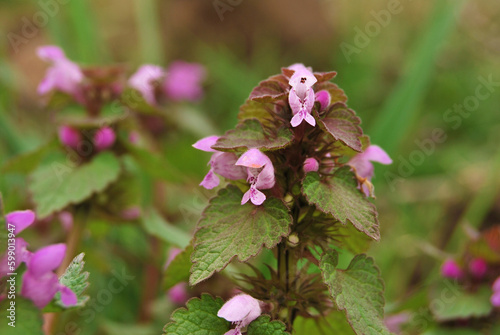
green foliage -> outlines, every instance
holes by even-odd
[[[484,317],[489,315],[493,308],[490,301],[492,293],[491,289],[487,285],[480,286],[478,290],[474,292],[467,292],[459,285],[450,281],[445,281],[440,285],[433,289],[431,293],[430,308],[436,320],[444,322],[452,320]]]
[[[83,270],[85,263],[83,259],[85,255],[84,253],[81,253],[75,257],[69,265],[62,276],[59,278],[60,283],[71,289],[78,297],[78,302],[76,307],[83,307],[89,299],[89,297],[83,294],[89,285],[88,279],[89,277],[89,273]],[[57,293],[56,298],[56,304],[62,307],[64,307],[60,299],[60,293]]]
[[[176,256],[168,266],[165,272],[164,276],[164,280],[163,289],[167,290],[171,288],[177,284],[183,282],[187,282],[189,279],[191,264],[190,258],[193,251],[193,247],[189,244],[188,247]]]
[[[184,248],[189,244],[190,240],[190,236],[185,232],[181,230],[177,227],[165,221],[159,213],[152,209],[143,214],[142,221],[143,226],[147,233],[157,237],[166,242],[175,245],[179,247]]]
[[[234,129],[229,131],[217,141],[213,148],[220,151],[230,151],[247,150],[251,148],[256,148],[262,151],[280,149],[286,147],[293,141],[293,135],[291,131],[288,127],[283,127],[278,129],[269,127],[264,128],[260,122],[256,119],[246,119]]]
[[[350,109],[343,103],[337,103],[330,108],[326,113],[324,117],[320,118],[318,117],[320,125],[336,140],[340,141],[354,150],[360,152],[362,151],[362,145],[360,138],[363,134],[361,127],[358,125],[362,122],[356,115],[354,111]]]
[[[98,193],[106,189],[110,184],[118,179],[121,170],[120,163],[116,156],[109,152],[103,152],[94,157],[92,161],[86,164],[76,167],[69,167],[64,160],[56,161],[42,166],[35,170],[31,176],[32,180],[30,187],[34,201],[37,206],[37,217],[40,219],[45,217],[66,207],[71,204],[78,204],[90,197],[93,193]]]
[[[285,100],[287,97],[286,92],[289,87],[288,80],[282,75],[275,75],[265,80],[260,82],[258,86],[253,89],[250,95],[249,99],[255,101],[263,103],[275,102],[281,100]]]
[[[279,321],[270,321],[270,316],[264,315],[258,318],[249,324],[247,334],[250,335],[291,335],[285,331],[286,329],[285,325]]]
[[[0,192],[0,255],[2,255],[5,250],[7,250],[8,231],[6,225],[4,213],[3,202],[2,194]]]
[[[462,329],[464,328],[456,329],[437,328],[435,329],[429,330],[422,334],[423,335],[484,335],[484,333],[471,329]],[[497,333],[491,333],[491,335],[495,335]]]
[[[355,335],[355,334],[348,322],[344,313],[337,311],[332,311],[326,317],[311,318],[297,317],[293,325],[295,335],[308,335],[312,334],[317,335],[328,335],[332,334],[339,335]]]
[[[181,174],[176,173],[174,168],[169,164],[169,162],[159,155],[151,152],[142,148],[126,143],[124,143],[129,153],[137,164],[148,174],[155,178],[167,181],[174,182],[178,182],[182,180]]]
[[[8,323],[12,321],[7,317],[11,314],[7,309],[11,307],[10,302],[14,300],[5,299],[0,302],[0,316],[1,320],[0,325],[0,333],[7,335],[43,335],[42,327],[43,323],[42,315],[38,308],[35,307],[31,301],[20,297],[16,295],[15,304],[15,327],[8,326]]]
[[[322,256],[320,266],[324,280],[327,285],[334,300],[339,309],[345,311],[349,323],[353,329],[357,334],[369,335],[382,334],[391,334],[386,328],[383,321],[384,307],[384,299],[383,295],[384,285],[378,269],[374,264],[373,259],[363,254],[356,256],[351,262],[349,266],[346,270],[341,270],[337,269],[338,261],[338,253],[333,250]]]
[[[164,330],[164,335],[221,335],[230,329],[231,323],[222,318],[217,317],[217,313],[224,303],[224,301],[220,298],[214,298],[207,294],[202,294],[201,298],[191,298],[186,304],[187,308],[181,308],[176,310],[171,317],[172,322],[165,325]]]
[[[48,143],[32,151],[16,156],[5,163],[2,167],[0,171],[2,173],[28,173],[34,170],[38,166],[45,155],[53,149],[55,148],[55,142],[57,141],[53,140]]]
[[[351,172],[349,167],[345,166],[337,170],[331,178],[325,180],[321,180],[319,174],[315,172],[308,173],[304,179],[303,184],[303,193],[311,204],[316,205],[318,209],[326,213],[330,214],[336,219],[345,225],[349,222],[353,224],[356,229],[375,240],[380,240],[379,226],[376,208],[357,188],[357,183],[354,174]]]
[[[269,198],[260,206],[254,206],[251,202],[241,206],[242,191],[233,186],[228,186],[227,188],[220,190],[217,196],[211,200],[209,206],[204,210],[195,235],[194,251],[192,257],[193,265],[191,271],[190,284],[194,285],[210,277],[214,272],[222,270],[237,255],[240,261],[245,261],[259,253],[263,245],[268,248],[272,248],[279,243],[282,237],[286,237],[289,233],[292,218],[289,213],[288,209],[281,200],[274,198]]]

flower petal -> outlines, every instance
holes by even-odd
[[[44,46],[37,48],[36,52],[37,52],[38,57],[45,61],[52,61],[52,62],[64,59],[66,59],[65,53],[64,52],[60,47],[52,45],[46,45],[48,46]]]
[[[165,80],[164,87],[165,92],[171,99],[176,101],[183,100],[195,101],[201,98],[203,94],[201,83],[204,79],[206,75],[206,71],[202,65],[195,63],[189,63],[181,61],[174,61],[169,67],[167,71],[167,75]]]
[[[241,205],[242,205],[248,202],[250,198],[251,190],[250,188],[247,192],[245,192],[242,198]]]
[[[209,136],[202,139],[201,139],[194,144],[192,146],[197,149],[207,152],[217,152],[217,151],[211,148],[217,141],[219,138],[219,136],[212,135],[214,136]]]
[[[300,114],[297,114],[292,118],[290,124],[291,122],[292,127],[296,127],[300,125],[304,119],[304,115],[302,113],[298,113]]]
[[[78,303],[78,299],[76,294],[69,288],[61,284],[59,284],[59,291],[61,294],[61,300],[64,306],[68,307],[73,306],[74,306]]]
[[[218,312],[217,316],[225,319],[231,322],[241,322],[240,326],[244,327],[259,316],[261,313],[260,302],[249,295],[245,294],[241,294],[232,298],[225,303]]]
[[[203,180],[199,185],[202,186],[207,189],[212,189],[218,186],[220,182],[220,179],[214,172],[212,168],[206,175]]]
[[[21,295],[33,301],[36,307],[41,309],[47,305],[53,298],[55,294],[59,289],[59,285],[58,278],[56,274],[51,272],[38,276],[34,274],[30,271],[26,271],[23,276],[23,279],[21,289]]]
[[[255,188],[250,190],[250,199],[253,204],[258,206],[262,204],[266,199],[266,195],[257,189]]]
[[[151,105],[156,105],[155,92],[155,88],[154,84],[159,81],[165,76],[165,72],[163,68],[159,66],[150,64],[144,64],[129,78],[128,82],[129,86],[139,91],[143,96],[147,103]]]
[[[35,213],[30,210],[25,210],[23,211],[16,211],[9,213],[5,216],[6,222],[6,228],[9,228],[8,224],[14,225],[14,235],[18,234],[31,225],[35,220]]]
[[[227,179],[234,180],[245,179],[247,176],[247,172],[244,167],[235,165],[238,159],[235,153],[218,152],[213,154],[211,159],[210,164],[214,172],[218,174]]]
[[[371,161],[380,163],[385,165],[392,164],[392,160],[388,155],[383,149],[376,145],[371,145],[362,153],[364,154],[364,158]]]
[[[95,146],[98,151],[101,151],[110,148],[114,143],[116,139],[116,135],[113,129],[109,127],[102,127],[95,133],[93,141]]]
[[[292,114],[297,115],[300,111],[302,108],[302,103],[295,90],[292,88],[289,92],[289,99],[288,99],[290,107],[292,111]]]
[[[59,244],[50,245],[40,249],[33,254],[28,264],[28,271],[36,276],[40,276],[48,272],[50,272],[58,268],[62,262],[64,258],[66,251],[66,246],[63,242]]]
[[[324,90],[322,90],[315,93],[315,101],[318,101],[320,104],[320,110],[324,110],[329,106],[331,101],[331,97],[328,91]]]

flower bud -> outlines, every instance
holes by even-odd
[[[315,101],[317,101],[319,102],[321,107],[320,108],[321,111],[326,109],[330,104],[331,100],[331,97],[328,91],[324,90],[322,90],[315,93]]]
[[[488,267],[488,266],[485,260],[480,258],[477,258],[472,260],[469,264],[469,269],[472,275],[476,278],[482,278],[486,274]]]
[[[109,127],[103,127],[96,132],[94,136],[94,142],[95,148],[99,151],[101,151],[110,148],[114,143],[116,139],[116,136],[114,131]]]
[[[461,278],[463,275],[463,271],[455,261],[451,259],[449,259],[444,262],[441,268],[441,275],[446,278],[457,279]]]
[[[490,299],[491,303],[494,307],[500,307],[500,291],[496,291],[498,292],[494,292]]]
[[[304,162],[304,172],[306,173],[311,172],[315,171],[314,172],[318,171],[319,167],[319,162],[314,158],[307,158]]]
[[[60,142],[64,145],[74,149],[77,149],[79,143],[80,143],[81,139],[81,135],[78,130],[75,129],[71,127],[63,125],[63,126],[59,127],[58,131],[58,135]]]

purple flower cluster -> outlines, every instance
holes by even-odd
[[[61,300],[64,305],[68,307],[77,304],[77,296],[73,291],[59,282],[57,275],[54,271],[60,266],[66,253],[66,245],[61,243],[51,245],[44,247],[33,253],[27,249],[28,244],[22,237],[16,237],[14,242],[15,246],[14,266],[13,270],[9,264],[9,258],[7,254],[0,259],[0,278],[17,269],[23,261],[26,265],[26,270],[23,276],[21,290],[21,295],[33,301],[34,305],[41,309],[47,305],[54,297],[57,292],[61,292]],[[32,224],[35,220],[35,214],[29,210],[12,212],[6,215],[7,228],[9,224],[14,226],[14,234],[17,235]]]

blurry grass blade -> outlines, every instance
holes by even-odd
[[[191,236],[186,232],[173,225],[172,225],[165,221],[157,211],[152,209],[143,216],[142,223],[147,233],[155,236],[168,243],[175,245],[179,247],[184,248],[188,246],[190,242]]]
[[[161,64],[164,58],[162,44],[162,40],[160,34],[161,31],[158,17],[159,14],[157,1],[153,0],[135,0],[136,16],[138,28],[140,46],[141,48],[141,61],[144,62],[156,64]]]
[[[91,5],[89,1],[83,0],[72,0],[67,4],[70,21],[73,23],[73,36],[75,43],[78,56],[73,58],[77,61],[81,61],[87,63],[97,63],[100,59],[99,55],[102,55],[102,51],[99,47],[99,35],[97,34],[96,23],[92,14]]]
[[[452,30],[456,20],[456,15],[462,7],[464,1],[441,1],[435,2],[435,7],[426,31],[422,35],[413,52],[408,59],[405,71],[375,121],[369,133],[373,143],[382,146],[389,154],[394,154],[418,113],[418,105],[425,95],[436,59],[441,48]]]

